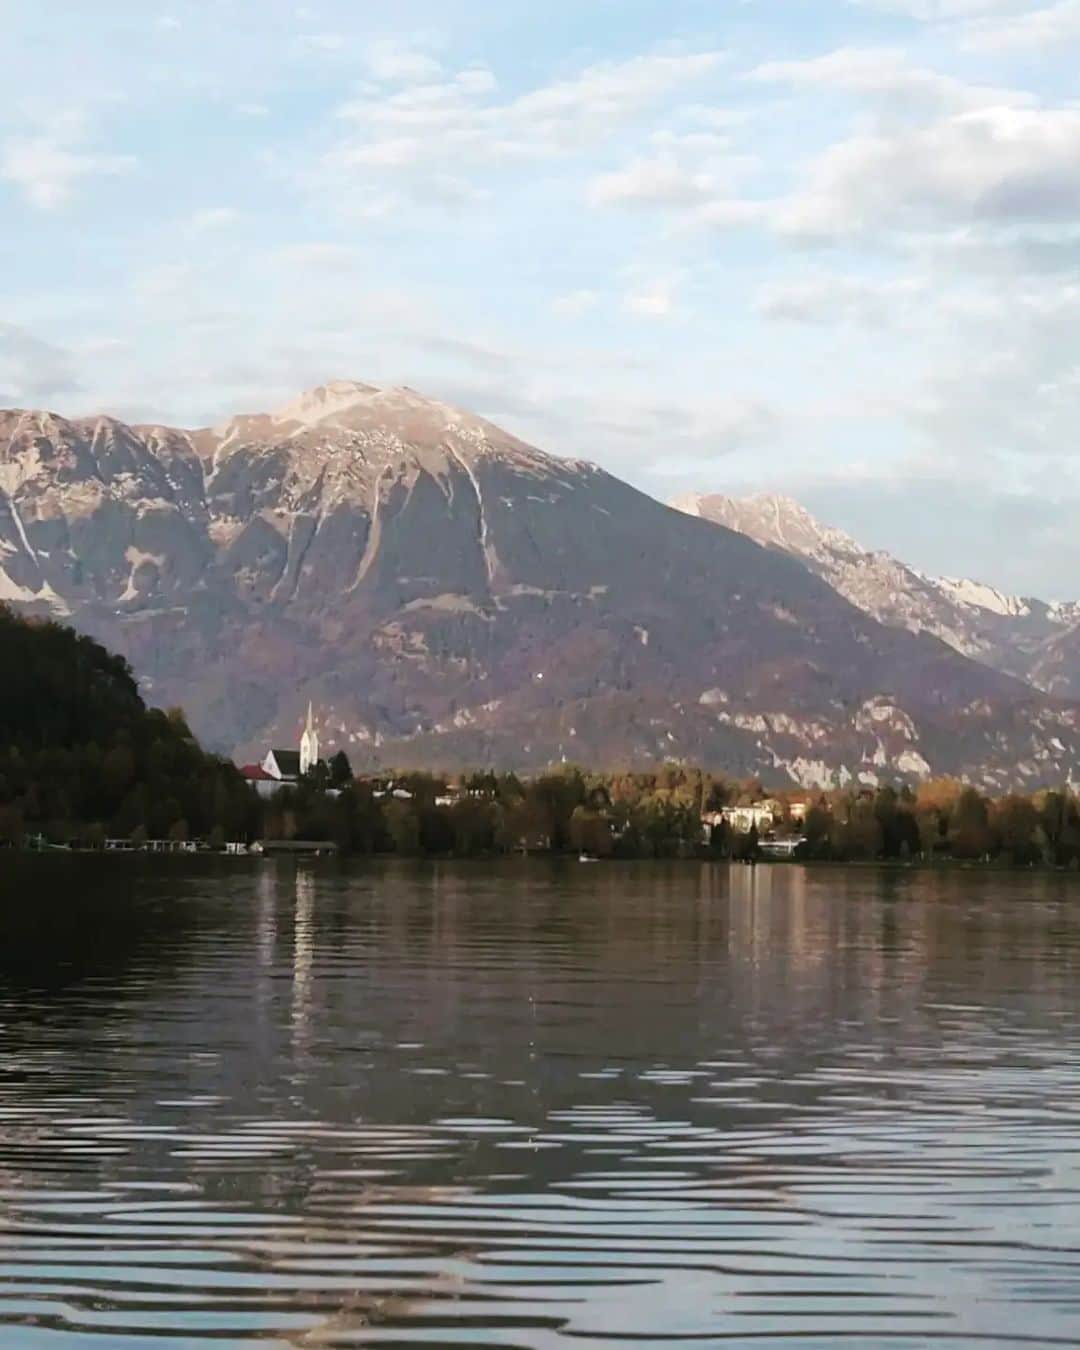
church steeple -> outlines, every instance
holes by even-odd
[[[320,751],[318,734],[314,722],[313,705],[309,699],[305,729],[300,740],[300,775],[304,776],[319,763]]]

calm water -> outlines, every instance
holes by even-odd
[[[1080,880],[671,866],[313,866],[242,862],[209,870],[166,861],[7,860],[0,880],[0,1347],[232,1344],[535,1347],[712,1345],[861,1346],[1080,1345]]]

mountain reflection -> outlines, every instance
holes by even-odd
[[[650,865],[255,864],[85,872],[47,868],[31,874],[37,919],[10,926],[0,989],[0,1327],[94,1332],[116,1345],[172,1334],[185,1343],[229,1336],[315,1344],[514,1344],[786,1336],[798,1343],[924,1344],[927,1337],[1067,1337],[1077,1271],[1080,920],[1068,878]],[[59,982],[34,974],[75,948],[76,916],[96,929]]]

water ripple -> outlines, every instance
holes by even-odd
[[[47,949],[24,951],[0,972],[0,1344],[7,1347],[229,1344],[536,1347],[700,1343],[881,1346],[1080,1345],[1080,906],[1048,881],[763,870],[755,877],[713,868],[412,868],[300,869],[265,864],[246,871],[146,870],[123,912],[123,960],[56,985]]]

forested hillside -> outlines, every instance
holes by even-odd
[[[257,803],[233,766],[202,751],[179,712],[166,713],[146,708],[127,663],[92,640],[58,624],[23,619],[0,606],[0,843],[19,841],[25,834],[43,831],[55,839],[81,839],[91,842],[106,835],[180,838],[213,835],[236,837],[246,834],[257,816]]]

